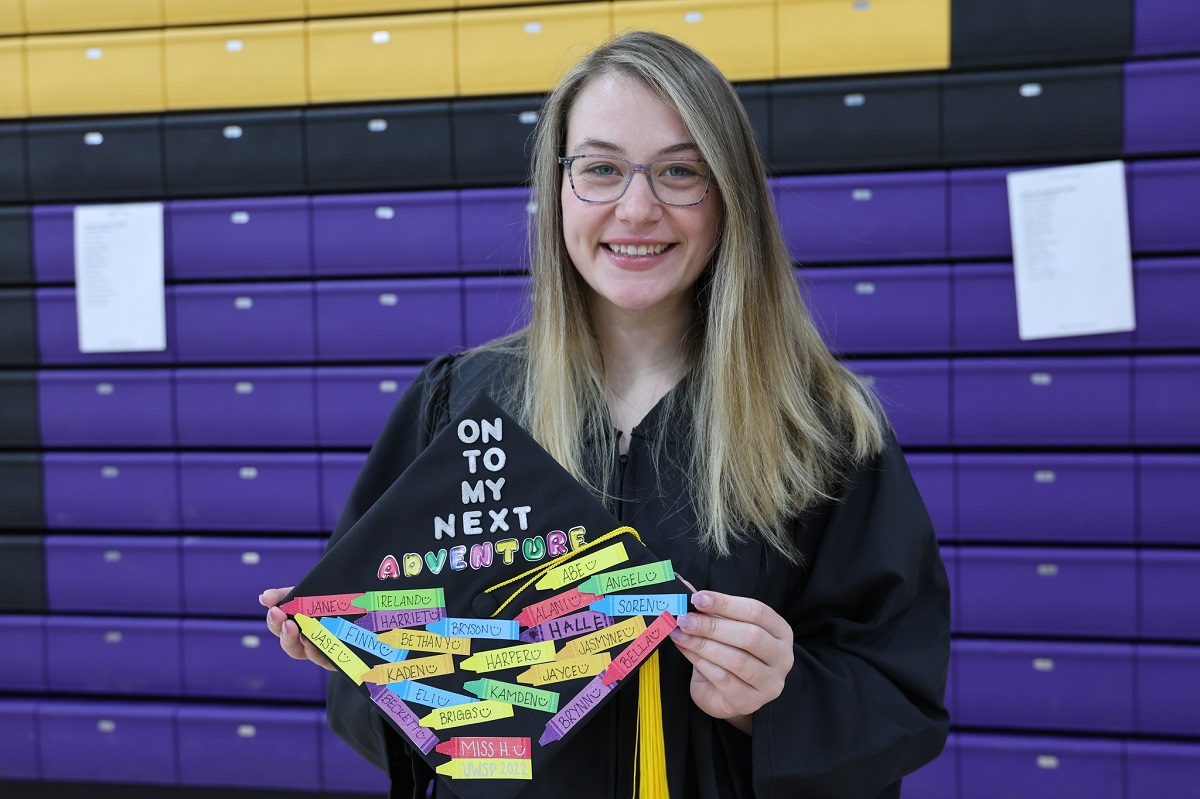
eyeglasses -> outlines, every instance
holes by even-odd
[[[662,203],[675,206],[691,206],[699,204],[706,196],[711,180],[710,170],[702,160],[681,158],[661,160],[649,163],[632,163],[617,157],[595,154],[584,154],[558,158],[559,162],[565,167],[574,193],[582,202],[603,203],[616,201],[624,195],[637,171],[645,173],[653,194]]]

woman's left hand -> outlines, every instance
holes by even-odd
[[[781,694],[785,679],[794,662],[793,635],[790,625],[775,611],[758,600],[706,590],[693,594],[692,605],[696,609],[678,618],[679,626],[670,634],[677,647],[693,666],[690,693],[697,706],[710,716],[725,719],[743,732],[751,733],[752,713]]]

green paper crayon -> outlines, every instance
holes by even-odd
[[[641,566],[593,575],[587,579],[578,587],[579,591],[603,596],[613,593],[671,581],[675,577],[671,561],[668,559]]]
[[[494,700],[550,713],[557,713],[560,694],[556,692],[485,678],[464,682],[463,688],[483,700]]]
[[[435,773],[454,779],[509,779],[532,780],[532,771],[531,760],[522,758],[504,759],[453,758],[449,761],[438,765]]]
[[[381,591],[371,591],[353,600],[351,604],[366,611],[376,611],[445,608],[444,590],[441,586],[436,588]]]
[[[463,704],[435,710],[420,719],[420,726],[431,729],[443,729],[469,725],[513,717],[513,708],[511,704],[488,700]]]

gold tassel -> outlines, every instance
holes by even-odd
[[[639,684],[637,742],[638,757],[635,766],[635,779],[638,799],[669,799],[666,765],[659,672],[659,654],[656,650],[643,664],[639,672]]]

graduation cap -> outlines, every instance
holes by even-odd
[[[465,797],[514,797],[637,671],[639,680],[639,776],[642,796],[666,795],[656,647],[665,641],[678,615],[687,611],[688,588],[676,578],[671,563],[654,557],[633,528],[622,525],[487,395],[480,393],[451,421],[385,493],[306,575],[281,607],[295,619],[302,633],[341,670],[333,679],[349,679],[456,794]]]

